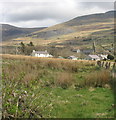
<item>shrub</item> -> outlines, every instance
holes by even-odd
[[[114,56],[109,54],[108,54],[107,58],[111,60],[115,59],[114,58]]]
[[[65,89],[66,88],[67,88],[72,85],[74,81],[73,77],[71,73],[63,72],[64,73],[61,72],[57,74],[56,82],[56,86],[57,85]]]
[[[96,71],[87,75],[85,78],[85,86],[89,86],[98,87],[102,87],[106,84],[109,84],[111,79],[110,76],[110,72],[107,70],[103,70],[99,71]]]

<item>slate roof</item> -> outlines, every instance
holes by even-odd
[[[95,55],[90,55],[88,56],[94,59],[100,59],[99,56]]]
[[[93,51],[93,49],[84,49],[80,51],[83,52],[85,54],[91,54]]]
[[[36,51],[32,53],[39,54],[50,54],[46,51]]]
[[[73,59],[74,58],[78,58],[74,56],[70,56],[67,58],[72,58]]]

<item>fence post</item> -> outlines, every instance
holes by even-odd
[[[100,68],[101,66],[101,61],[97,61],[97,64]]]

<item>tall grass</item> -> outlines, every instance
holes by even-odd
[[[48,76],[47,85],[49,80],[49,86],[52,82],[52,84],[60,85],[61,87],[65,86],[70,86],[73,82],[74,78],[73,73],[77,74],[79,72],[83,72],[86,68],[89,69],[94,66],[95,66],[96,62],[94,61],[77,61],[61,59],[49,58],[39,58],[26,56],[16,55],[3,55],[3,59],[7,59],[7,66],[4,66],[3,71],[4,74],[5,72],[5,77],[11,80],[15,80],[17,81],[26,83],[26,84],[34,80],[35,80],[39,83],[40,82],[42,77],[46,76],[46,79]],[[110,79],[110,72],[107,70],[100,70],[100,68],[97,70],[92,72],[87,75],[86,75],[84,84],[82,83],[85,86],[105,86],[103,85],[109,83]],[[53,71],[58,73],[57,74],[53,73]],[[51,69],[52,73],[50,71]],[[48,77],[52,76],[51,77],[51,78]],[[44,81],[43,83],[45,83]]]
[[[80,60],[76,61],[64,59],[62,60],[63,59],[51,58],[40,58],[27,56],[17,55],[2,55],[3,58],[12,60],[16,60],[23,61],[24,65],[23,63],[24,66],[28,66],[28,65],[33,67],[35,65],[36,67],[47,68],[62,70],[68,71],[71,72],[78,72],[79,69],[84,67],[85,66],[93,66],[97,63],[93,61],[86,61]]]
[[[89,71],[90,69],[95,70],[95,62],[93,61],[80,61],[66,60],[50,58],[39,58],[31,57],[27,56],[3,55],[3,67],[2,71],[3,87],[3,118],[33,118],[50,117],[50,112],[52,109],[51,103],[52,99],[52,95],[51,91],[47,91],[47,88],[55,88],[60,87],[65,89],[73,85],[75,85],[81,80],[75,78],[75,75],[77,75],[81,73],[83,76],[83,72]],[[102,86],[102,88],[105,84],[109,83],[110,79],[110,72],[107,70],[102,70],[98,69],[94,72],[90,73],[86,73],[83,78],[82,81],[85,79],[83,86],[95,86],[93,87]]]
[[[74,82],[74,78],[72,74],[70,73],[65,72],[61,72],[57,74],[56,83],[56,85],[61,86],[63,88],[67,88],[73,84]]]
[[[100,87],[104,87],[105,84],[110,84],[111,79],[111,75],[109,70],[102,70],[98,71],[95,71],[89,74],[85,77],[85,84],[83,85],[87,86]]]

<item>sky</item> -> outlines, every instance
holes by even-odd
[[[94,0],[94,2],[91,0],[0,0],[0,23],[2,23],[14,25],[20,27],[25,27],[29,28],[36,27],[47,27],[64,22],[72,19],[76,17],[90,14],[99,13],[103,13],[109,11],[114,10],[114,0]]]

